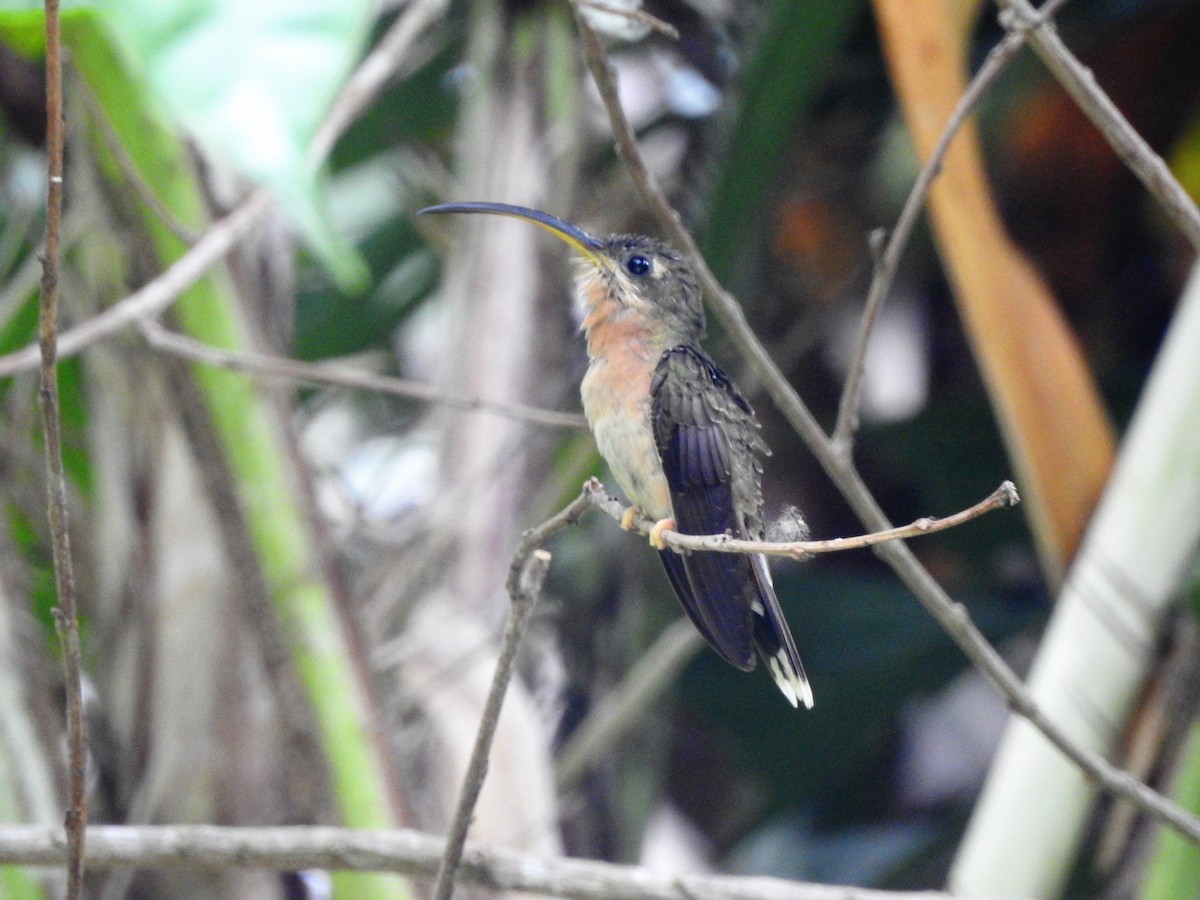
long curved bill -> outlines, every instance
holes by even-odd
[[[486,202],[460,202],[437,205],[421,209],[418,214],[465,213],[481,213],[519,218],[532,222],[563,240],[579,253],[598,265],[605,265],[608,259],[601,253],[603,242],[574,225],[553,215],[529,208],[509,204]]]

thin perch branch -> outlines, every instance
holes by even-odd
[[[68,845],[66,897],[71,900],[79,897],[82,891],[87,820],[86,783],[86,729],[82,693],[82,663],[62,455],[57,368],[58,344],[58,291],[63,185],[64,137],[60,19],[58,0],[45,0],[47,95],[47,209],[39,326],[40,380],[39,404],[43,421],[47,503],[58,606],[53,610],[57,631],[63,645],[65,680],[68,757],[68,807],[64,821]]]
[[[923,517],[909,524],[852,537],[786,542],[776,542],[736,539],[727,534],[691,535],[668,530],[661,533],[665,542],[677,551],[706,551],[745,554],[761,554],[802,560],[816,554],[839,552],[876,546],[890,541],[901,540],[931,534],[961,525],[993,510],[1016,505],[1020,500],[1013,482],[1005,481],[985,499],[964,510],[943,518]],[[593,481],[584,487],[596,507],[617,521],[622,522],[627,511],[616,499],[608,495],[600,483]],[[649,534],[655,522],[640,516],[633,522],[640,533]]]
[[[655,699],[703,645],[701,636],[685,618],[668,627],[611,694],[588,716],[560,751],[555,783],[560,793],[574,788],[593,760],[626,732],[654,705]],[[693,536],[667,531],[662,536],[676,550],[710,550],[733,553],[760,553],[803,559],[813,554],[865,548],[889,541],[919,536],[961,525],[989,511],[1019,502],[1014,484],[1006,481],[984,501],[944,519],[922,518],[907,526],[856,537],[785,543],[735,540],[726,535]],[[620,524],[628,511],[593,478],[582,488],[593,506]],[[641,517],[634,522],[640,532],[647,535],[655,523]]]

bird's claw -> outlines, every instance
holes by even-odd
[[[657,521],[649,533],[649,541],[652,546],[660,551],[667,549],[667,545],[663,537],[663,531],[676,531],[676,523],[674,518],[667,518]]]
[[[640,515],[640,511],[634,507],[629,507],[624,511],[619,524],[622,529],[628,531],[636,530],[636,522]]]

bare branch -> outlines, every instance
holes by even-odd
[[[849,454],[857,427],[867,346],[879,313],[892,288],[901,258],[923,209],[931,186],[940,171],[953,139],[981,98],[1026,42],[1026,31],[1011,32],[994,47],[962,96],[933,152],[921,169],[909,193],[896,224],[881,251],[874,255],[873,275],[839,405],[837,421],[832,436],[833,445],[840,453]],[[1064,0],[1053,0],[1052,5],[1061,5]]]
[[[254,867],[292,871],[315,869],[397,872],[416,877],[430,877],[437,870],[445,842],[439,837],[409,830],[370,831],[325,827],[240,828],[211,826],[101,826],[92,827],[86,855],[91,867]],[[773,878],[662,874],[641,868],[587,860],[542,858],[493,845],[467,844],[461,861],[460,880],[497,892],[523,892],[582,900],[855,900],[946,900],[947,895],[935,892],[906,893],[800,883]],[[57,865],[66,857],[62,830],[35,826],[0,826],[0,864]]]
[[[549,536],[575,523],[590,506],[591,502],[586,491],[546,522],[524,534],[512,561],[506,586],[512,601],[496,667],[463,784],[448,832],[444,855],[439,866],[433,892],[434,900],[448,900],[452,894],[472,816],[486,776],[489,756],[504,698],[511,680],[513,666],[524,632],[546,576],[552,557],[539,547]]]
[[[39,338],[41,388],[39,394],[44,435],[47,505],[58,606],[54,610],[56,629],[63,646],[64,657],[68,756],[68,807],[65,820],[67,844],[67,899],[76,900],[82,891],[87,820],[86,773],[86,729],[82,691],[82,658],[78,622],[75,581],[70,543],[58,399],[58,290],[63,189],[64,131],[60,19],[58,0],[45,0],[47,91],[47,180],[46,223],[40,305]]]
[[[690,257],[702,257],[689,232],[683,228],[678,214],[669,203],[645,163],[632,128],[621,106],[614,74],[605,49],[599,37],[576,7],[575,16],[577,28],[583,40],[585,60],[592,75],[617,141],[616,147],[643,199],[671,237]]]
[[[443,391],[423,383],[360,371],[339,364],[318,364],[251,352],[234,351],[213,347],[166,329],[155,321],[143,321],[139,326],[148,343],[157,350],[207,365],[295,382],[345,387],[419,400],[465,410],[476,410],[549,427],[579,429],[588,427],[583,415],[541,409],[521,404],[500,402]]]
[[[524,561],[518,580],[517,590],[511,595],[511,606],[493,680],[486,700],[479,729],[448,833],[445,851],[437,875],[433,892],[434,900],[449,900],[461,861],[466,838],[488,769],[488,759],[519,646],[549,568],[551,557],[548,552],[539,549],[533,551]]]
[[[943,518],[923,517],[909,524],[851,537],[787,542],[776,542],[736,539],[727,534],[691,535],[669,530],[661,532],[664,541],[678,551],[706,551],[742,554],[761,554],[802,560],[816,554],[839,552],[876,546],[890,541],[901,540],[931,534],[961,525],[993,510],[1016,505],[1020,501],[1015,486],[1011,481],[1005,481],[985,499],[964,510]],[[601,484],[594,480],[585,487],[595,506],[617,521],[624,522],[627,511],[616,499],[608,495]],[[633,523],[641,534],[649,534],[656,522],[639,516]]]
[[[211,225],[197,243],[159,276],[115,305],[60,335],[58,349],[59,359],[75,355],[99,341],[112,336],[127,326],[160,313],[171,305],[180,294],[206,274],[208,270],[232,250],[245,236],[269,207],[269,200],[265,192],[256,192],[225,217]],[[0,357],[0,378],[37,367],[38,348],[32,345]]]
[[[867,346],[880,310],[891,291],[900,260],[911,237],[934,180],[940,172],[950,144],[984,94],[1027,42],[1028,28],[1013,29],[992,49],[960,99],[930,157],[922,167],[906,200],[896,224],[881,250],[874,254],[873,274],[855,346],[847,372],[847,380],[840,399],[837,421],[832,436],[834,446],[842,453],[852,452],[853,432],[857,431],[862,382]],[[1036,12],[1037,22],[1049,21],[1068,0],[1050,0]]]
[[[848,457],[835,446],[747,324],[739,303],[720,285],[644,163],[633,132],[620,107],[604,47],[589,27],[577,14],[576,21],[585,46],[585,58],[594,77],[618,142],[618,152],[626,160],[632,179],[666,234],[693,266],[705,295],[728,335],[757,374],[779,410],[791,424],[866,527],[882,532],[893,527]],[[1165,822],[1196,843],[1200,843],[1200,819],[1094,753],[1083,748],[1040,710],[1019,678],[971,620],[965,608],[952,600],[902,541],[880,544],[876,551],[967,656],[1005,698],[1013,712],[1024,717],[1054,745],[1105,790],[1130,801],[1157,820]]]

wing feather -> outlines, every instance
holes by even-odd
[[[731,408],[748,417],[748,407],[721,370],[697,348],[683,346],[667,351],[659,362],[652,384],[653,420],[656,443],[669,487],[677,530],[685,534],[743,533],[734,494],[730,430],[747,423],[721,420],[721,410]],[[737,668],[748,669],[754,665],[754,625],[752,607],[758,587],[748,558],[729,554],[697,552],[677,557],[681,565],[663,555],[669,578],[686,612],[716,651]]]
[[[757,425],[749,405],[718,366],[698,348],[680,345],[663,354],[652,380],[652,419],[657,449],[668,484],[677,529],[684,534],[729,533],[738,537],[762,537],[761,467],[757,455],[769,452],[758,436]],[[679,555],[668,549],[660,554],[669,580],[685,611],[711,646],[730,663],[743,670],[753,669],[756,654],[764,661],[776,683],[792,705],[812,708],[812,691],[778,601],[765,557],[702,552]]]

